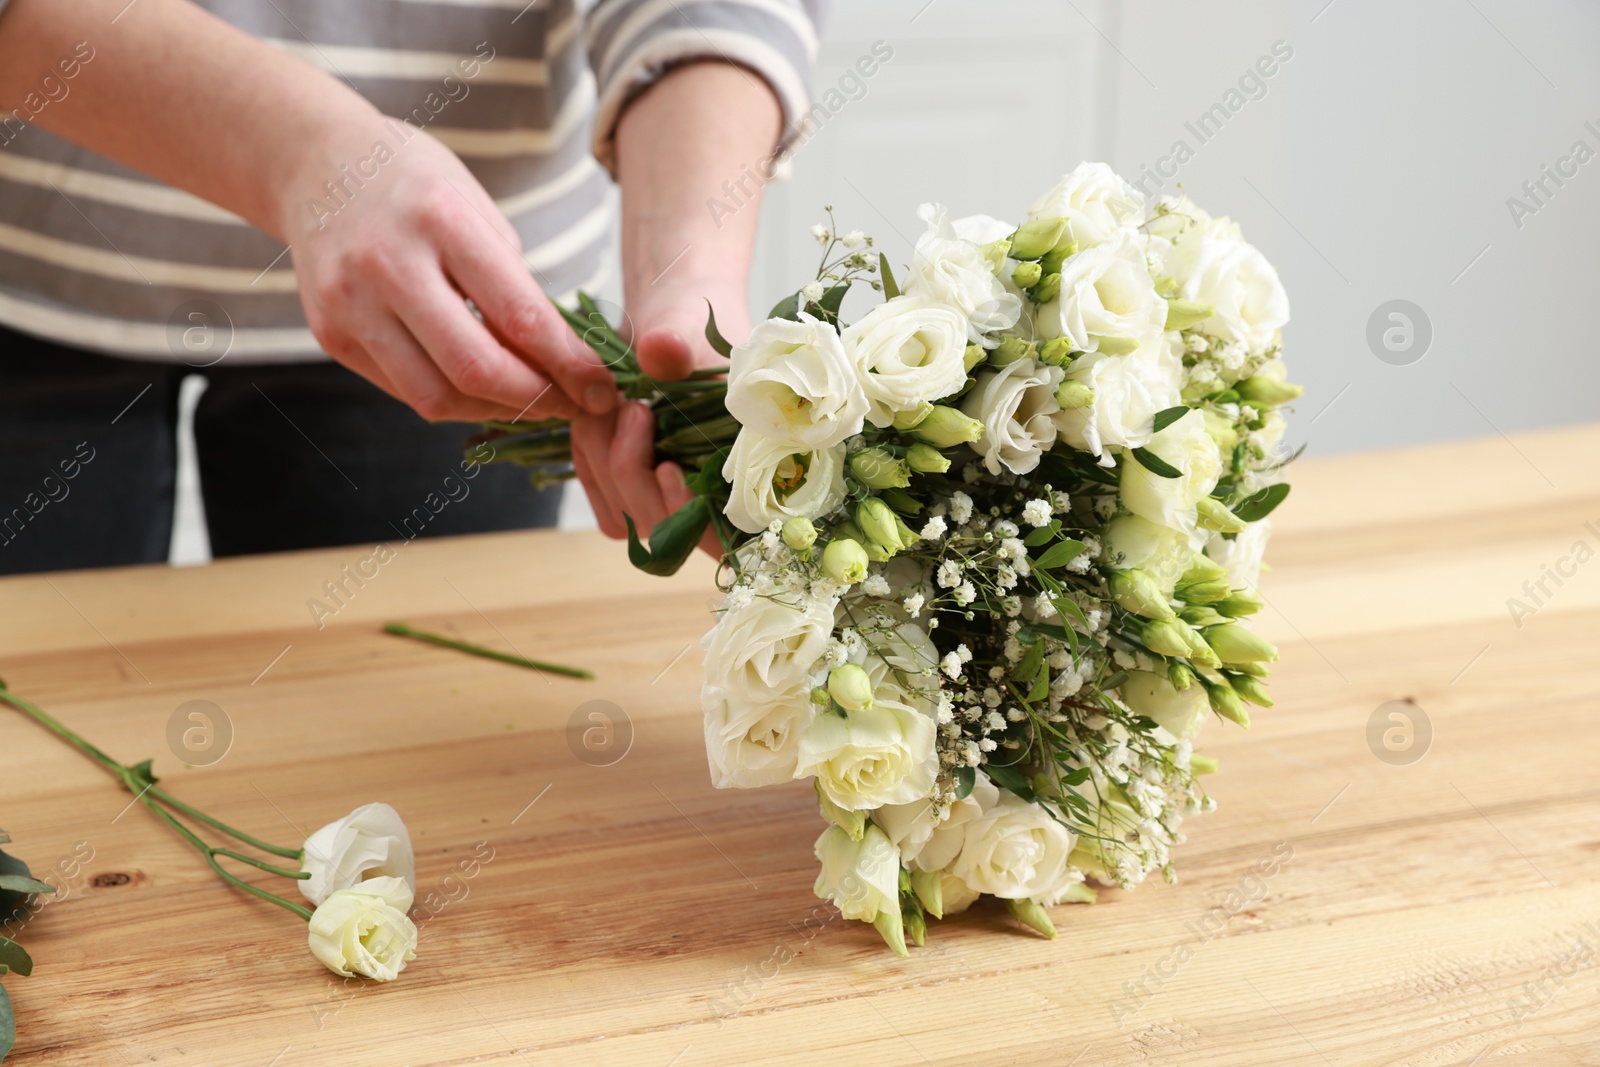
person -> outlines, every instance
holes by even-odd
[[[708,300],[729,336],[748,330],[746,287],[761,187],[746,181],[740,211],[710,214],[705,203],[757,161],[779,158],[805,118],[818,5],[810,0],[385,0],[0,0],[0,573],[164,561],[171,533],[179,383],[191,374],[208,380],[193,420],[211,550],[217,556],[549,524],[555,505],[512,466],[484,466],[461,454],[476,421],[572,416],[579,475],[606,533],[620,536],[624,509],[646,530],[686,497],[681,470],[654,464],[648,413],[616,394],[607,372],[551,305],[601,283],[612,175],[620,188],[622,284],[633,342],[648,372],[670,378],[717,359],[702,337]]]

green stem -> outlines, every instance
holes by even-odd
[[[0,701],[5,703],[22,712],[102,764],[121,780],[125,767],[104,752],[81,737],[37,706],[11,692],[0,682]]]
[[[228,849],[212,847],[210,851],[215,855],[227,856],[255,867],[261,870],[295,880],[309,880],[313,875],[308,871],[278,867],[242,853]]]
[[[195,819],[258,849],[281,857],[298,860],[303,857],[303,849],[296,849],[273,845],[242,832],[202,812],[155,786],[151,786],[147,792],[153,797]]]
[[[595,676],[588,670],[533,660],[520,656],[501,652],[427,632],[414,630],[405,623],[391,622],[383,626],[384,632],[394,635],[407,637],[420,641],[519,666],[581,679],[592,680]]]

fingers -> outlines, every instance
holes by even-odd
[[[575,466],[602,531],[614,539],[626,536],[624,516],[631,517],[640,540],[648,540],[650,530],[688,497],[686,486],[669,506],[664,487],[671,485],[670,477],[665,483],[655,465],[654,418],[646,406],[639,403],[626,403],[606,415],[581,414],[573,421],[572,438]]]
[[[443,251],[445,269],[463,292],[472,299],[508,347],[554,382],[562,392],[584,410],[597,414],[609,411],[615,404],[616,390],[614,380],[597,355],[574,334],[532,278],[516,249],[497,236],[485,240],[461,239],[446,242]]]
[[[677,328],[670,326],[658,326],[646,330],[634,343],[640,367],[645,374],[660,380],[676,380],[686,377],[695,367],[695,353]]]
[[[340,356],[341,362],[375,383],[431,421],[450,419],[465,421],[501,420],[516,418],[516,409],[490,401],[465,395],[457,390],[401,322],[389,316],[380,316],[365,324]]]
[[[614,411],[598,415],[581,411],[573,420],[571,426],[571,439],[575,470],[589,500],[599,528],[609,538],[625,537],[625,528],[621,519],[621,507],[613,494],[610,473],[610,451],[615,429],[616,415]]]

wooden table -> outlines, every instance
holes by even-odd
[[[721,793],[707,783],[696,697],[700,637],[712,598],[709,565],[665,581],[631,573],[616,546],[592,535],[518,534],[405,545],[319,630],[306,603],[371,548],[323,551],[216,564],[16,578],[0,582],[0,674],[124,760],[152,756],[168,787],[224,819],[286,841],[371,799],[395,804],[415,834],[422,905],[420,956],[393,985],[345,985],[310,957],[298,919],[219,884],[192,853],[98,769],[10,711],[0,718],[0,821],[38,871],[88,849],[93,857],[21,936],[39,962],[33,978],[7,978],[21,1021],[16,1064],[304,1065],[625,1064],[635,1067],[766,1064],[1468,1064],[1600,1064],[1600,676],[1600,563],[1583,563],[1519,629],[1506,602],[1581,541],[1600,549],[1600,428],[1577,429],[1302,463],[1273,548],[1264,627],[1284,648],[1269,710],[1250,733],[1210,724],[1200,748],[1221,758],[1217,814],[1190,822],[1180,884],[1104,894],[1101,906],[1057,908],[1055,943],[1024,933],[1000,911],[982,909],[932,927],[930,945],[904,962],[813,899],[811,843],[821,827],[808,786]],[[380,634],[389,618],[596,670],[594,683],[549,677]],[[231,749],[208,767],[184,766],[167,747],[168,720],[189,700],[213,701],[233,724]],[[612,701],[631,723],[632,744],[616,763],[568,745],[568,719],[589,700]],[[1369,721],[1390,700],[1433,731],[1425,755],[1369,746]]]

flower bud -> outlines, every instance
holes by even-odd
[[[903,546],[908,547],[914,544],[921,539],[919,534],[912,530],[901,518],[897,512],[893,517],[897,533]]]
[[[871,447],[852,454],[849,459],[850,472],[863,484],[874,489],[883,489],[908,486],[910,481],[910,471],[905,461],[896,457],[889,451],[880,447]]]
[[[1225,599],[1231,592],[1229,576],[1224,567],[1202,554],[1196,553],[1191,556],[1191,563],[1177,582],[1176,595],[1187,603],[1196,604],[1206,604]]]
[[[1133,568],[1113,572],[1107,581],[1113,597],[1120,607],[1132,613],[1151,619],[1166,619],[1176,616],[1159,583],[1143,570]]]
[[[1044,908],[1036,901],[1025,898],[1007,899],[1006,903],[1013,916],[1024,924],[1050,939],[1057,937],[1057,931]]]
[[[844,809],[833,802],[822,789],[819,780],[813,778],[821,812],[828,820],[847,834],[852,841],[860,842],[864,836],[867,812]]]
[[[1076,410],[1086,407],[1092,403],[1094,398],[1093,390],[1082,382],[1070,378],[1063,381],[1056,391],[1056,400],[1061,409],[1067,411]]]
[[[912,432],[915,437],[937,448],[947,448],[977,440],[983,434],[983,424],[955,408],[936,404],[934,409]]]
[[[1217,773],[1219,766],[1218,759],[1194,753],[1190,759],[1190,768],[1193,774],[1199,775]]]
[[[794,551],[801,552],[809,550],[816,540],[817,532],[811,520],[804,516],[794,516],[785,522],[782,528],[781,535],[785,544]]]
[[[1023,260],[1039,259],[1054,248],[1067,230],[1068,220],[1061,217],[1032,219],[1020,226],[1010,239],[1009,253],[1012,258]]]
[[[1229,596],[1215,603],[1215,609],[1223,614],[1234,618],[1257,613],[1263,608],[1264,602],[1257,596],[1244,590],[1236,589],[1231,591]]]
[[[936,918],[943,918],[943,907],[942,892],[943,876],[942,872],[917,869],[910,871],[909,878],[911,887],[923,909]]]
[[[900,412],[894,415],[892,422],[893,427],[897,430],[903,431],[910,430],[924,420],[933,409],[933,405],[926,401],[919,401],[915,407],[907,411]]]
[[[891,555],[907,547],[899,535],[896,516],[886,503],[875,497],[870,497],[858,504],[855,513],[856,523],[867,537]]]
[[[983,254],[988,262],[993,273],[999,275],[1010,252],[1011,243],[1009,238],[1002,238],[996,241],[980,246]]]
[[[885,502],[900,515],[920,515],[924,509],[924,504],[919,500],[903,490],[898,488],[892,488],[884,491],[881,495]]]
[[[1234,691],[1245,701],[1263,707],[1269,708],[1275,705],[1269,697],[1265,688],[1252,676],[1245,674],[1239,674],[1230,677],[1229,682]]]
[[[1201,627],[1224,624],[1231,621],[1229,617],[1216,610],[1213,605],[1190,605],[1186,606],[1179,611],[1179,616],[1192,627]]]
[[[1062,366],[1070,362],[1074,348],[1072,341],[1067,337],[1056,337],[1048,340],[1042,345],[1039,355],[1039,359],[1046,364],[1054,366]]]
[[[1177,618],[1153,620],[1143,628],[1142,639],[1147,648],[1162,655],[1176,657],[1189,657],[1191,645],[1187,635],[1191,628]]]
[[[1135,338],[1093,335],[1093,339],[1097,342],[1097,349],[1102,355],[1117,356],[1130,354],[1137,349],[1139,341]]]
[[[1274,407],[1293,400],[1303,395],[1303,386],[1272,377],[1258,375],[1238,382],[1234,387],[1240,399],[1260,407]]]
[[[1214,311],[1211,306],[1191,301],[1169,298],[1167,320],[1165,326],[1165,330],[1179,330],[1186,329],[1210,317]]]
[[[1029,295],[1034,302],[1042,304],[1055,299],[1060,289],[1060,277],[1059,268],[1055,271],[1047,274],[1040,283],[1031,290]]]
[[[944,473],[950,469],[950,461],[939,450],[928,444],[918,441],[908,448],[905,461],[912,470],[921,473]]]
[[[987,350],[981,345],[974,343],[969,343],[964,350],[963,361],[965,370],[970,373],[973,369],[987,360],[988,356]]]
[[[1213,685],[1208,687],[1207,694],[1212,708],[1217,714],[1246,728],[1250,726],[1250,716],[1239,696],[1229,685]]]
[[[1043,273],[1037,262],[1021,262],[1013,269],[1012,280],[1018,286],[1025,289],[1033,286],[1041,280]]]
[[[1187,666],[1181,663],[1170,663],[1168,669],[1167,676],[1170,684],[1178,691],[1186,691],[1196,682],[1195,672]]]
[[[989,355],[990,366],[1003,367],[1020,359],[1034,356],[1036,349],[1033,343],[1018,337],[1005,337]]]
[[[1239,441],[1239,433],[1232,420],[1211,408],[1201,408],[1206,430],[1218,447],[1225,456],[1232,451]]]
[[[837,537],[824,548],[822,560],[823,570],[834,580],[848,585],[863,581],[867,577],[869,557],[866,550],[859,541],[843,537]]]
[[[1219,500],[1213,497],[1208,496],[1201,498],[1197,505],[1197,515],[1198,525],[1204,529],[1227,533],[1237,533],[1246,529],[1246,523]]]
[[[861,666],[849,663],[831,669],[828,676],[827,685],[830,696],[842,707],[851,711],[863,711],[871,709],[873,705],[874,690],[870,677]]]
[[[1278,657],[1278,650],[1271,643],[1245,627],[1235,623],[1229,623],[1224,625],[1208,627],[1204,632],[1206,640],[1224,663],[1250,663],[1275,661]]]

